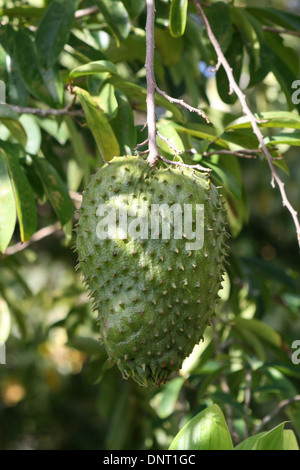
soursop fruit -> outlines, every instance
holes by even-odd
[[[80,266],[93,301],[93,307],[99,313],[100,336],[110,359],[116,362],[124,378],[132,378],[141,385],[164,383],[172,371],[180,369],[184,359],[203,338],[203,334],[214,312],[222,279],[224,262],[228,249],[226,245],[225,212],[218,190],[210,181],[208,174],[199,172],[187,167],[152,168],[140,156],[117,157],[99,169],[92,177],[84,193],[78,221],[76,244]]]

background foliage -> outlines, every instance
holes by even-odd
[[[259,152],[253,152],[252,158],[241,158],[236,155],[237,150],[258,149],[258,144],[234,94],[229,94],[228,82],[222,68],[215,73],[216,57],[191,1],[184,33],[169,27],[169,1],[157,0],[155,70],[158,86],[176,98],[184,97],[190,105],[204,109],[213,124],[208,124],[196,114],[186,112],[157,94],[158,130],[183,153],[179,156],[187,163],[200,162],[211,169],[214,182],[221,186],[228,211],[231,252],[216,318],[205,339],[166,385],[157,388],[141,389],[131,381],[123,381],[117,367],[108,367],[106,353],[99,344],[96,324],[79,274],[75,269],[77,260],[71,249],[78,197],[95,169],[115,155],[132,154],[136,144],[145,141],[145,1],[141,0],[46,0],[0,1],[0,79],[6,83],[6,104],[0,104],[0,254],[0,339],[6,342],[6,365],[0,365],[0,448],[8,449],[166,449],[182,426],[210,405],[223,412],[235,445],[258,430],[265,431],[283,423],[300,439],[299,366],[291,360],[293,341],[300,339],[299,253],[293,223],[282,203],[278,189],[271,189],[269,167]],[[299,78],[299,41],[295,35],[268,31],[265,27],[300,32],[299,6],[293,1],[207,2],[205,10],[217,38],[253,111],[266,120],[261,127],[294,207],[300,211],[298,148],[300,144],[299,105],[292,103],[292,83]],[[160,139],[161,154],[174,160],[174,151]],[[275,416],[264,425],[263,419],[275,410]],[[281,400],[290,400],[290,404],[281,409]],[[19,246],[19,240],[36,242]],[[218,154],[219,150],[231,150],[231,154]]]

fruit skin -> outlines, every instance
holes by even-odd
[[[125,379],[131,377],[141,385],[147,386],[150,382],[158,385],[167,380],[171,372],[180,368],[183,360],[203,338],[203,334],[214,312],[222,279],[224,262],[227,254],[225,220],[226,213],[216,187],[210,182],[208,174],[200,173],[186,167],[150,168],[146,161],[138,157],[116,157],[93,175],[83,197],[77,229],[76,247],[81,268],[92,298],[94,309],[99,312],[100,337],[110,358],[116,362]],[[115,239],[100,240],[95,233],[99,219],[96,214],[97,207],[103,203],[118,204],[124,200],[130,206],[140,204],[141,211],[153,204],[204,204],[204,244],[200,250],[186,251],[186,238],[179,240],[172,238],[168,240],[134,239],[129,237],[125,240]]]

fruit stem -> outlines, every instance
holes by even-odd
[[[146,0],[147,8],[146,35],[146,59],[145,63],[147,84],[147,123],[148,131],[149,153],[147,160],[151,167],[155,167],[157,164],[160,156],[156,139],[157,130],[156,127],[155,98],[156,84],[154,72],[154,54],[155,44],[154,35],[155,13],[155,0]]]

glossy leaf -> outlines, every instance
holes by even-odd
[[[223,414],[218,405],[215,404],[208,407],[191,419],[179,432],[172,442],[169,448],[171,450],[233,450],[233,446],[230,434]]]
[[[114,86],[110,83],[104,83],[104,85],[102,86],[98,96],[99,102],[101,108],[105,113],[108,119],[110,120],[114,118],[116,116],[118,108],[118,102],[115,95],[115,90]]]
[[[186,26],[187,14],[188,0],[171,0],[170,12],[169,21],[169,29],[172,36],[176,38],[181,36],[184,34]]]
[[[299,447],[296,436],[293,430],[289,429],[283,431],[283,446],[284,450],[299,450]]]
[[[35,37],[36,50],[40,61],[46,69],[51,68],[55,63],[66,42],[67,42],[73,21],[75,12],[79,3],[79,0],[67,0],[61,1],[53,0],[49,5],[44,14],[39,24]]]
[[[110,124],[106,117],[104,112],[101,108],[101,102],[95,97],[91,97],[88,92],[78,87],[74,87],[74,92],[79,98],[83,108],[90,129],[93,134],[99,150],[104,159],[107,161],[111,160],[115,156],[120,155],[120,150],[118,142]]]
[[[31,154],[35,154],[39,151],[41,144],[42,139],[41,130],[35,117],[31,115],[23,114],[20,118],[20,122],[25,130],[27,137],[25,148],[26,151]]]
[[[20,163],[19,159],[18,150],[14,144],[2,143],[3,155],[12,184],[20,230],[20,236],[22,242],[29,240],[36,230],[37,226],[37,215],[36,204],[33,192],[27,178],[24,170]]]
[[[6,166],[4,158],[4,151],[0,148],[0,250],[3,254],[10,241],[13,234],[15,228],[16,218],[16,208],[13,190],[9,176]]]
[[[182,141],[178,133],[174,127],[173,123],[167,120],[161,119],[157,124],[157,128],[161,135],[167,139],[172,146],[180,151],[184,151],[184,146]],[[164,140],[157,136],[157,142],[160,149],[165,156],[170,159],[174,158],[175,151]]]
[[[268,138],[265,139],[265,143],[272,146],[276,146],[280,144],[282,144],[294,146],[300,146],[300,132],[294,132],[292,133],[281,133],[277,135],[273,135],[272,137]]]
[[[33,162],[37,172],[44,187],[45,192],[55,211],[63,227],[72,217],[74,212],[74,206],[69,194],[66,186],[59,175],[56,170],[45,158],[33,157]]]
[[[2,298],[0,298],[0,344],[1,342],[5,343],[10,333],[11,327],[11,316],[9,307],[6,301]]]
[[[284,427],[285,423],[281,423],[270,431],[263,434],[255,443],[253,447],[253,450],[284,450],[284,442],[283,435]]]
[[[69,76],[71,80],[81,76],[97,74],[105,72],[112,74],[116,74],[117,70],[114,64],[111,62],[104,60],[98,60],[100,61],[96,61],[85,64],[76,68],[71,71]]]

